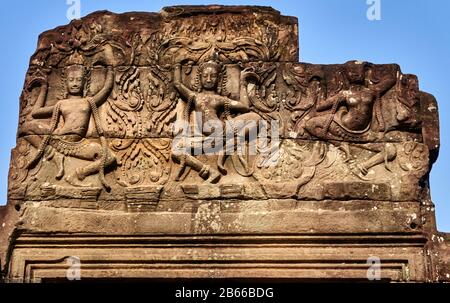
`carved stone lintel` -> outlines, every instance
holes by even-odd
[[[313,280],[346,279],[367,281],[373,256],[379,258],[382,266],[380,279],[399,282],[450,281],[449,235],[437,232],[428,178],[439,151],[439,126],[436,99],[431,95],[420,91],[418,77],[402,73],[398,65],[356,61],[324,65],[298,62],[298,18],[286,16],[269,7],[211,5],[166,7],[159,13],[115,13],[100,11],[40,34],[36,51],[31,58],[21,96],[16,148],[12,149],[8,185],[8,205],[0,208],[0,281],[41,282],[67,279],[66,263],[75,255],[81,263],[81,279],[220,278],[283,278]]]

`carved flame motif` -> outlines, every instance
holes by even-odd
[[[116,84],[117,92],[114,93],[114,98],[110,99],[108,103],[106,121],[108,126],[108,130],[111,135],[122,138],[126,136],[131,136],[142,137],[142,124],[139,113],[143,107],[144,99],[140,86],[140,71],[135,67],[130,67],[125,69],[119,79],[116,79]]]
[[[167,133],[171,131],[171,125],[170,123],[174,121],[176,115],[176,111],[175,111],[177,96],[170,82],[171,79],[164,74],[160,69],[152,69],[148,74],[148,84],[145,105],[149,113],[145,126],[148,131],[152,132],[163,133],[161,132]]]
[[[258,76],[258,79],[254,82],[249,83],[248,88],[248,95],[252,106],[252,110],[262,116],[266,121],[275,120],[280,120],[277,114],[280,107],[280,104],[276,86],[276,79],[277,75],[275,66],[270,66],[259,65],[251,67]]]
[[[184,61],[189,62],[202,62],[212,57],[215,52],[219,52],[220,56],[219,59],[226,62],[247,62],[253,59],[268,61],[269,51],[265,45],[260,41],[253,38],[238,38],[229,42],[211,41],[207,42],[201,41],[194,41],[190,38],[182,37],[178,38],[172,38],[162,42],[159,51],[160,57],[163,61],[167,61],[169,57],[175,62],[180,62]]]
[[[163,184],[167,182],[170,171],[170,167],[168,163],[170,156],[170,140],[166,139],[143,139],[125,140],[115,139],[111,145],[113,150],[117,152],[117,163],[118,167],[115,173],[118,183],[124,187],[149,184]]]
[[[324,100],[327,94],[326,91],[324,75],[320,67],[301,65],[287,64],[286,68],[282,71],[282,77],[288,88],[288,90],[282,94],[282,106],[291,113],[288,128],[290,132],[302,132],[300,124],[303,120],[313,108],[316,103],[320,100]]]

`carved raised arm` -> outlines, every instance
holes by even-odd
[[[375,95],[375,96],[379,97],[386,93],[386,92],[394,86],[397,80],[395,76],[393,76],[389,75],[381,80],[379,83],[375,84],[370,87],[373,92]]]
[[[174,68],[174,85],[177,90],[180,94],[181,96],[187,100],[193,100],[195,97],[195,93],[188,88],[182,83],[181,78],[181,64],[176,64]]]
[[[40,90],[38,97],[35,103],[32,111],[31,114],[33,118],[47,118],[51,116],[52,116],[53,112],[54,106],[45,106],[46,96],[47,98],[48,85],[46,79],[38,79],[41,83]]]
[[[112,49],[110,45],[106,45],[103,50],[102,55],[96,63],[106,66],[107,72],[105,83],[103,87],[93,98],[93,102],[98,106],[102,105],[107,99],[111,92],[113,88],[114,82],[114,68],[113,70],[114,57]]]
[[[104,103],[106,101],[112,90],[114,82],[114,71],[112,66],[108,66],[107,69],[107,74],[104,86],[103,87],[93,98],[94,103],[98,106],[97,107]]]
[[[240,102],[232,100],[230,103],[230,108],[234,110],[242,112],[246,112],[250,111],[250,100],[248,95],[248,91],[249,79],[254,78],[258,83],[259,79],[259,78],[257,74],[253,72],[250,68],[247,68],[241,71],[240,80]]]

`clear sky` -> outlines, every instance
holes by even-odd
[[[353,59],[365,60],[375,63],[398,63],[404,73],[418,74],[421,90],[431,93],[435,96],[439,104],[441,139],[440,155],[432,170],[431,177],[432,198],[436,206],[438,228],[442,231],[450,232],[450,205],[447,196],[450,189],[450,76],[450,0],[379,0],[381,4],[381,20],[370,21],[367,17],[368,5],[365,0],[340,0],[250,1],[203,1],[111,0],[80,0],[82,16],[97,10],[109,10],[114,12],[139,11],[158,11],[164,6],[180,4],[210,4],[261,5],[272,6],[283,14],[298,17],[300,34],[300,61],[315,63],[341,63]],[[66,16],[69,6],[66,0],[6,0],[1,2],[0,17],[0,38],[3,44],[0,50],[1,73],[0,90],[1,94],[0,111],[1,126],[0,155],[0,206],[6,203],[7,178],[10,153],[10,149],[14,147],[17,125],[19,98],[28,66],[28,60],[35,50],[38,36],[41,32],[69,22]]]

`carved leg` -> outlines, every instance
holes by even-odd
[[[392,144],[387,144],[386,146],[382,148],[382,150],[372,157],[365,161],[359,164],[359,167],[362,173],[365,175],[367,174],[369,169],[384,162],[386,162],[394,160],[397,154],[397,152],[396,147]]]
[[[55,177],[58,180],[62,179],[65,173],[64,165],[65,157],[62,155],[57,155],[58,159],[56,159],[57,167],[58,167],[58,171]]]
[[[105,163],[101,156],[102,156],[103,147],[96,142],[91,142],[83,147],[76,155],[72,155],[73,157],[84,160],[94,161],[94,162],[84,167],[80,167],[76,169],[74,173],[70,174],[64,179],[69,183],[75,186],[92,186],[89,184],[83,185],[78,181],[83,181],[87,176],[98,173],[103,167],[107,167],[114,163],[115,157],[113,153],[108,149],[106,150]]]
[[[103,166],[107,167],[108,166],[112,164],[115,160],[115,158],[113,154],[109,151],[108,150],[106,157],[105,163],[104,164],[103,159],[99,159],[88,165],[84,167],[78,168],[77,167],[76,173],[78,177],[79,180],[84,180],[87,176],[98,173]]]
[[[347,142],[341,142],[339,143],[334,143],[332,144],[337,145],[337,148],[342,151],[344,152],[345,156],[344,164],[345,162],[349,162],[351,159],[351,155],[350,148]]]
[[[309,134],[318,138],[323,138],[325,134],[325,130],[324,127],[327,127],[327,122],[331,119],[334,114],[325,114],[327,115],[313,117],[305,122],[305,124],[304,128]]]
[[[33,146],[33,147],[38,148],[39,148],[41,141],[41,137],[37,136],[33,136],[33,135],[31,136],[26,136],[23,138]]]
[[[255,113],[246,113],[238,116],[230,120],[231,123],[240,127],[239,129],[236,129],[236,133],[244,137],[246,143],[252,143],[256,145],[258,133],[261,131],[266,134],[266,126],[262,123],[260,124],[261,117]],[[226,160],[229,154],[229,151],[222,150],[219,154],[217,163],[218,169],[222,174],[226,175],[227,171],[224,166]],[[244,169],[247,173],[249,170],[249,166],[248,159],[245,159],[242,155],[238,155],[238,158]],[[233,146],[234,151],[236,151],[237,147],[235,143],[237,140],[234,135],[233,138],[231,138],[227,141],[225,146]],[[247,157],[249,155],[246,153]]]
[[[392,144],[388,144],[380,149],[369,149],[373,151],[379,150],[377,154],[365,161],[361,163],[356,163],[354,167],[351,168],[351,172],[356,176],[362,180],[369,181],[367,178],[363,178],[368,174],[369,169],[384,162],[386,165],[388,161],[394,160],[397,154],[396,147]]]
[[[64,164],[65,156],[57,152],[52,146],[48,145],[46,148],[45,153],[45,158],[49,161],[54,161],[55,164],[57,168],[57,173],[55,177],[58,181],[59,180],[64,176]],[[35,136],[31,135],[33,136],[28,136],[24,137],[26,141],[30,143],[33,147],[38,148],[39,148],[40,145],[42,140],[41,137]]]
[[[226,155],[225,151],[221,151],[218,156],[217,164],[218,168],[219,171],[224,175],[228,174],[227,173],[227,171],[224,166],[226,160],[228,156]]]
[[[43,123],[40,121],[31,120],[31,121],[25,123],[19,130],[18,136],[35,135],[39,135],[39,136],[50,133],[50,127],[47,123]],[[38,145],[34,147],[38,148]]]
[[[185,159],[185,165],[190,167],[200,174],[199,175],[199,176],[211,183],[216,183],[220,180],[221,174],[217,171],[211,168],[210,166],[203,163],[199,160],[191,155],[187,154],[173,154],[172,156],[177,162],[181,162],[184,157]]]

